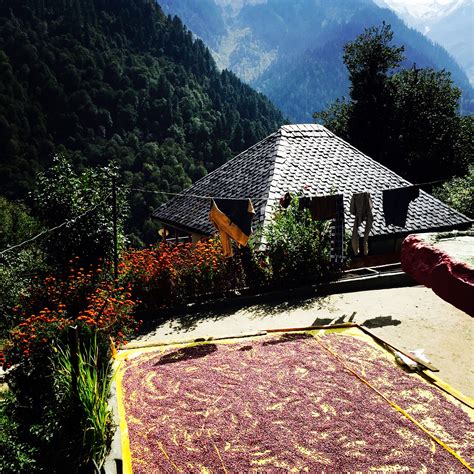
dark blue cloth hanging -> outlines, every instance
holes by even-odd
[[[419,187],[415,185],[403,187],[383,191],[383,208],[386,226],[391,224],[400,227],[405,227],[410,202],[419,197]]]

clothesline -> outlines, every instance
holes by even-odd
[[[175,193],[163,191],[148,190],[141,188],[128,188],[132,191],[136,191],[139,192],[161,194],[175,196],[191,197],[201,199],[215,199],[238,200],[243,200],[250,199],[254,201],[264,201],[268,199],[268,195],[267,197],[225,197],[217,196],[199,195],[187,193],[186,192],[180,193]]]
[[[437,180],[429,182],[419,183],[415,183],[409,186],[418,186],[418,187],[430,185],[439,183],[449,181],[446,179],[440,179],[442,180]]]
[[[264,201],[269,200],[269,196],[263,197],[232,197],[214,196],[194,194],[183,192],[176,193],[172,192],[152,190],[148,190],[143,188],[127,188],[132,191],[147,193],[160,194],[164,195],[175,196],[190,197],[200,199],[207,199],[205,200],[214,199],[241,200],[250,199],[254,201]],[[415,186],[419,187],[444,182],[447,180],[437,180],[435,181],[427,182],[423,183],[407,184],[393,188],[380,189],[376,191],[367,191],[366,189],[362,191],[356,191],[350,193],[355,194],[362,192],[370,192],[373,194],[391,190],[395,189],[399,189],[411,187]],[[322,197],[328,195],[328,192],[319,196],[310,196],[313,197]],[[273,199],[278,200],[280,197],[272,198]]]
[[[444,179],[442,179],[444,180],[439,180],[428,182],[421,183],[405,184],[395,187],[380,189],[373,191],[375,190],[367,190],[367,189],[356,191],[351,191],[351,194],[356,194],[364,192],[368,192],[372,194],[375,194],[382,193],[385,191],[397,190],[399,189],[416,187],[421,188],[421,187],[444,182],[448,181]]]
[[[46,235],[63,227],[68,225],[73,224],[78,220],[94,210],[100,205],[104,203],[113,193],[109,193],[105,198],[93,206],[82,213],[69,220],[65,221],[62,223],[49,229],[44,230],[31,238],[12,246],[5,249],[0,252],[0,257],[11,251],[15,249],[23,246],[36,240],[42,236]]]
[[[29,239],[0,251],[0,257],[11,251],[34,241],[41,237],[57,230],[63,227],[74,223],[79,219],[91,212],[108,199],[112,193],[109,193],[105,198],[95,205],[72,219],[66,221],[56,226],[41,232]],[[164,191],[147,190],[142,188],[126,188],[132,191],[176,196],[191,197],[201,199],[214,199],[241,200],[250,199],[254,201],[264,201],[269,200],[269,196],[263,197],[229,197],[209,196],[186,193],[175,193]],[[438,180],[429,182],[408,185],[395,188],[390,188],[382,190],[378,190],[377,192],[386,191],[393,189],[401,189],[415,186],[419,187],[447,181],[445,180]],[[280,198],[275,198],[273,199],[277,200]]]

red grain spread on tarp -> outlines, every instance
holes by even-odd
[[[167,472],[234,472],[287,472],[292,469],[298,472],[339,472],[392,469],[398,472],[427,470],[463,472],[463,466],[452,456],[346,369],[310,336],[298,333],[231,344],[207,344],[168,351],[162,354],[145,354],[127,362],[123,380],[124,398],[134,473]],[[461,451],[472,460],[473,428],[467,414],[428,384],[403,372],[384,352],[348,336],[332,335],[321,338],[367,378],[374,381],[379,389],[396,398],[396,402],[427,423],[432,421],[438,433],[453,449]]]
[[[420,283],[432,289],[437,295],[468,314],[474,317],[474,270],[465,263],[454,260],[445,252],[429,244],[416,235],[410,235],[404,239],[401,250],[401,259],[402,269]]]
[[[448,445],[456,446],[456,451],[472,465],[474,461],[474,426],[460,406],[452,403],[448,397],[442,395],[437,387],[423,382],[413,376],[407,374],[400,368],[393,365],[390,358],[380,357],[380,353],[362,341],[349,336],[329,334],[325,338],[326,344],[338,353],[342,354],[347,363],[352,369],[364,374],[373,386],[394,402],[400,406],[410,415],[427,428],[439,439]]]

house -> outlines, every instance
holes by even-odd
[[[193,241],[216,232],[209,219],[210,197],[233,198],[251,198],[255,211],[253,225],[265,225],[272,217],[274,207],[286,192],[303,192],[308,196],[313,196],[339,193],[344,195],[345,221],[346,231],[352,232],[353,218],[349,210],[352,193],[370,192],[374,206],[374,221],[369,240],[370,254],[380,254],[399,251],[402,240],[407,234],[468,228],[473,224],[470,219],[423,191],[410,203],[405,227],[386,225],[383,212],[382,190],[407,186],[412,184],[364,154],[322,126],[315,124],[286,125],[198,181],[192,186],[154,211],[153,216],[167,228],[192,237]]]

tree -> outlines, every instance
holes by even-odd
[[[340,99],[336,99],[336,101],[328,106],[326,110],[316,112],[313,114],[313,118],[322,123],[337,135],[345,139],[348,139],[348,127],[349,117],[352,112],[352,104],[344,98]]]
[[[404,58],[403,53],[404,48],[391,45],[393,34],[390,26],[383,23],[381,27],[371,27],[353,41],[346,44],[344,48],[343,60],[349,71],[350,91],[352,110],[348,118],[348,139],[355,146],[383,163],[388,164],[386,144],[390,136],[390,125],[393,112],[393,90],[389,75],[392,70],[397,67]]]
[[[372,27],[344,47],[344,61],[348,69],[351,83],[349,100],[341,99],[330,105],[326,110],[315,113],[314,117],[340,136],[373,158],[414,182],[425,182],[466,174],[472,154],[472,120],[460,116],[458,110],[460,90],[454,86],[449,73],[445,71],[435,71],[429,68],[419,69],[415,65],[409,69],[400,69],[400,63],[403,58],[403,47],[391,46],[393,34],[389,25],[384,24],[380,27]]]
[[[74,171],[70,160],[64,154],[54,157],[53,165],[48,171],[38,175],[35,189],[33,193],[34,209],[42,221],[49,228],[61,226],[45,237],[43,245],[51,263],[62,268],[67,267],[70,260],[77,256],[84,265],[95,263],[99,258],[112,258],[113,246],[112,199],[112,177],[118,173],[114,165],[95,169],[85,168],[81,174]],[[124,232],[123,227],[127,209],[124,191],[119,188],[118,197],[118,240],[119,246],[124,244]]]
[[[421,69],[414,67],[399,71],[390,78],[394,93],[394,107],[392,129],[392,139],[389,147],[392,168],[409,177],[416,182],[436,180],[447,177],[466,174],[469,159],[472,155],[472,142],[469,138],[469,133],[472,133],[472,120],[463,118],[457,112],[461,91],[454,87],[449,73],[445,71],[435,71],[429,68]],[[402,163],[398,157],[403,157]]]
[[[465,177],[456,177],[436,189],[433,193],[436,197],[470,218],[474,218],[474,165]]]

